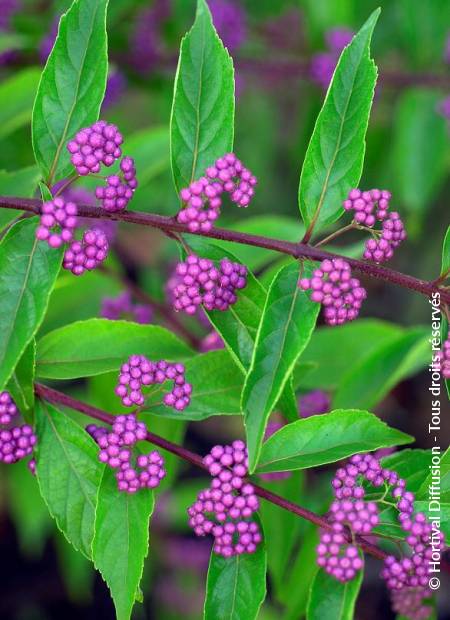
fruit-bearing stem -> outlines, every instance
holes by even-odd
[[[115,416],[71,397],[63,393],[38,383],[35,383],[35,392],[38,397],[50,403],[61,405],[77,411],[90,417],[110,425],[114,422]],[[333,526],[326,518],[295,504],[272,492],[253,483],[256,495],[278,506],[307,520],[324,529],[331,530]],[[147,441],[173,454],[197,467],[207,470],[200,455],[190,451],[185,448],[151,432],[147,431]],[[387,554],[361,537],[356,538],[359,545],[363,550],[377,558],[382,560],[386,558]]]
[[[450,304],[450,291],[431,282],[423,280],[362,260],[348,258],[313,247],[307,244],[290,242],[272,238],[219,228],[213,228],[209,231],[194,233],[204,237],[258,247],[283,253],[298,259],[308,259],[316,261],[335,258],[344,258],[353,270],[370,277],[379,279],[404,288],[418,292],[430,297],[434,294],[439,293],[443,304]],[[86,218],[101,219],[125,222],[152,227],[167,233],[179,233],[192,234],[186,225],[179,223],[175,218],[150,213],[127,211],[109,213],[100,208],[80,205],[78,211],[80,216]],[[22,210],[32,214],[40,215],[41,201],[33,199],[15,198],[0,196],[0,208],[5,208]]]

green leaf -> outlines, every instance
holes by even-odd
[[[236,303],[225,312],[217,311],[207,311],[209,319],[224,341],[227,348],[245,374],[250,365],[256,336],[266,299],[266,291],[255,277],[249,271],[246,287],[238,292]],[[208,258],[214,261],[220,261],[224,256],[233,261],[239,261],[234,255],[218,246],[205,242],[202,238],[189,236],[188,244],[199,256]]]
[[[429,466],[431,462],[431,450],[413,449],[408,448],[394,453],[383,458],[382,463],[383,467],[395,470],[401,478],[405,479],[408,490],[414,493],[418,491],[427,477],[429,470]]]
[[[2,81],[0,85],[0,99],[2,103],[0,110],[0,139],[5,138],[19,128],[30,122],[32,110],[32,102],[35,96],[39,81],[41,72],[40,68],[36,67],[30,67],[17,72],[12,76]]]
[[[204,613],[204,620],[253,620],[257,618],[260,607],[266,597],[266,552],[262,541],[258,547],[256,552],[252,554],[237,555],[230,558],[225,558],[212,552],[208,572]]]
[[[401,97],[396,110],[394,120],[394,129],[392,139],[393,158],[392,165],[392,179],[398,200],[407,208],[412,211],[425,210],[436,195],[446,178],[447,172],[447,159],[448,139],[446,121],[437,111],[439,96],[437,92],[420,89],[408,89]]]
[[[263,445],[257,472],[269,472],[284,471],[308,468],[337,461],[354,454],[407,443],[415,440],[410,436],[390,427],[373,414],[366,411],[351,410],[337,410],[321,415],[314,416],[286,425],[269,438]]]
[[[371,355],[363,359],[341,382],[338,388],[333,401],[333,407],[337,408],[356,407],[369,409],[375,405],[397,384],[406,377],[425,367],[430,361],[429,328],[414,328],[399,336],[385,345],[373,351]]]
[[[93,440],[79,425],[50,405],[41,401],[36,402],[36,416],[38,441],[37,458],[37,475],[41,493],[53,518],[69,542],[87,557],[91,558],[91,546],[94,533],[94,522],[97,492],[105,466],[98,461],[98,448]]]
[[[134,158],[137,171],[139,175],[139,186],[143,187],[153,178],[169,167],[170,161],[170,157],[169,132],[168,127],[163,126],[161,127],[152,127],[141,130],[127,137],[126,146],[127,154]]]
[[[85,321],[79,321],[53,331],[42,338],[37,344],[37,363],[36,376],[57,379],[64,379],[84,377],[119,369],[120,365],[132,354],[144,355],[154,360],[163,358],[172,361],[178,361],[193,354],[191,349],[168,330],[155,325],[144,325],[123,321],[112,321],[105,319],[89,319]]]
[[[33,147],[36,160],[46,181],[50,183],[68,175],[73,171],[66,145],[78,130],[97,120],[104,95],[108,70],[107,53],[106,15],[108,0],[74,0],[69,10],[61,18],[57,37],[41,78],[33,109],[32,128]]]
[[[0,170],[0,196],[16,196],[32,197],[40,175],[37,166],[32,166],[11,172]],[[0,230],[22,215],[23,211],[12,209],[0,209]]]
[[[450,226],[449,226],[446,233],[443,244],[442,252],[441,275],[446,274],[450,272]]]
[[[267,555],[268,569],[276,598],[284,584],[287,569],[291,561],[295,546],[295,558],[297,554],[296,546],[302,524],[297,515],[270,502],[261,502],[260,512],[265,534],[265,543]],[[304,485],[304,472],[296,472],[289,474],[288,478],[280,480],[271,480],[263,479],[264,487],[273,492],[294,503],[299,501],[299,495]]]
[[[249,270],[246,287],[238,292],[238,301],[225,312],[215,311],[205,311],[211,322],[224,341],[226,347],[241,370],[245,375],[251,363],[257,331],[266,301],[266,291]],[[201,237],[189,236],[189,245],[199,256],[206,257],[214,261],[218,261],[226,257],[233,261],[239,261],[234,255],[218,246],[205,242]],[[293,403],[295,399],[292,386],[288,383],[279,404],[281,409],[288,419],[292,419]]]
[[[198,0],[196,18],[193,26],[187,35],[183,38],[175,81],[173,103],[171,117],[171,157],[174,182],[178,191],[203,174],[205,169],[217,159],[232,149],[234,128],[234,74],[232,60],[213,27],[211,16],[205,0]]]
[[[244,378],[242,373],[227,351],[211,351],[211,352],[188,359],[185,363],[187,381],[193,385],[193,390],[190,404],[183,412],[182,416],[183,420],[190,420],[199,421],[215,415],[240,415],[241,411],[240,404],[240,396]],[[158,389],[146,399],[144,410],[158,416],[179,419],[180,413],[162,403],[162,397],[167,390],[163,387]],[[166,384],[170,387],[170,381]]]
[[[143,572],[144,560],[148,552],[149,538],[149,520],[154,508],[153,492],[146,488],[133,495],[118,491],[114,471],[106,466],[98,493],[98,501],[95,522],[95,534],[92,547],[93,561],[109,588],[115,605],[117,620],[129,620]]]
[[[319,570],[316,575],[311,587],[306,616],[307,620],[353,620],[356,600],[358,596],[362,582],[363,576],[363,571],[359,571],[356,576],[352,581],[344,583],[340,582],[323,570]]]
[[[258,329],[251,366],[247,375],[242,395],[242,408],[244,412],[249,460],[249,471],[254,471],[259,455],[268,417],[279,399],[300,355],[308,343],[315,325],[320,306],[310,300],[308,296],[297,285],[299,274],[299,265],[294,263],[281,269],[273,281],[268,293],[263,315]]]
[[[337,329],[333,327],[320,327],[314,331],[312,337],[301,358],[302,363],[313,363],[315,367],[300,380],[300,385],[306,389],[324,388],[331,391],[336,389],[347,374],[358,364],[375,350],[383,347],[404,332],[398,325],[371,319],[361,319],[341,326]],[[339,355],[330,355],[330,351],[339,351]]]
[[[6,389],[12,396],[21,413],[28,422],[31,418],[30,410],[34,407],[34,385],[35,363],[35,354],[36,346],[35,341],[33,338],[26,348],[14,370],[6,387]]]
[[[376,67],[369,54],[370,41],[380,10],[376,9],[349,45],[342,53],[313,132],[305,157],[301,174],[299,189],[299,204],[301,213],[306,226],[311,232],[313,227],[315,232],[338,219],[343,212],[342,203],[351,188],[358,186],[363,167],[365,148],[365,138],[375,86],[377,73]]]
[[[317,555],[316,548],[319,542],[318,528],[309,524],[303,537],[301,546],[296,555],[294,564],[290,573],[284,584],[283,598],[285,599],[286,611],[282,620],[297,620],[305,616],[309,592],[313,580],[318,570],[316,559]]]
[[[44,317],[49,297],[59,271],[62,251],[51,248],[45,243],[37,240],[35,234],[38,218],[31,218],[14,225],[0,243],[0,296],[1,302],[0,309],[2,318],[0,329],[0,391],[4,387],[27,346],[36,333]]]

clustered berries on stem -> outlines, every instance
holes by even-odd
[[[179,363],[172,364],[163,360],[156,362],[152,362],[142,355],[132,355],[127,362],[121,366],[118,383],[114,393],[121,398],[123,406],[143,406],[145,399],[141,387],[157,384],[161,384],[168,380],[174,383],[173,389],[164,396],[163,401],[165,405],[173,408],[177,411],[183,411],[189,404],[192,391],[192,385],[186,382],[184,365]]]
[[[352,189],[343,204],[345,210],[354,212],[354,223],[372,229],[377,221],[382,222],[382,231],[373,230],[374,237],[366,242],[363,258],[378,263],[386,262],[392,258],[394,251],[406,237],[404,226],[399,214],[395,211],[389,212],[391,193],[386,190],[373,189],[368,191],[362,191],[358,189]]]
[[[70,271],[75,275],[81,275],[87,270],[93,270],[104,261],[108,253],[109,245],[106,235],[100,230],[94,228],[85,231],[81,241],[73,241],[64,253],[63,262],[63,268]]]
[[[18,409],[9,392],[5,391],[0,393],[0,427],[2,427],[0,431],[0,462],[7,464],[15,463],[32,454],[37,441],[37,439],[32,427],[27,424],[19,426],[10,426],[13,420],[19,413]],[[29,467],[33,471],[32,466]]]
[[[443,345],[442,350],[439,355],[440,359],[440,364],[442,375],[446,380],[450,380],[450,331],[449,331],[446,339]]]
[[[166,475],[164,467],[164,460],[158,451],[153,451],[148,454],[139,454],[136,459],[136,469],[132,464],[132,451],[137,442],[145,440],[147,435],[145,424],[137,420],[134,414],[118,415],[112,425],[111,433],[106,428],[97,426],[93,424],[87,426],[86,429],[100,447],[98,458],[100,462],[104,463],[113,469],[117,470],[115,474],[119,491],[133,494],[144,488],[155,489]]]
[[[212,477],[210,487],[200,492],[194,504],[188,509],[189,523],[197,536],[214,535],[214,552],[226,558],[247,553],[254,553],[262,538],[258,523],[249,519],[259,509],[259,502],[252,484],[245,481],[248,470],[248,458],[247,451],[244,441],[236,440],[229,446],[216,445],[203,460]]]
[[[65,202],[62,197],[57,197],[52,200],[43,203],[41,210],[40,224],[36,231],[36,237],[40,240],[46,241],[51,248],[59,248],[65,243],[72,241],[77,225],[77,205],[73,202]]]
[[[367,295],[359,280],[352,277],[350,266],[343,258],[326,259],[321,262],[319,268],[314,270],[311,278],[300,278],[299,287],[304,290],[312,289],[311,300],[320,303],[325,307],[324,316],[325,322],[330,325],[339,325],[357,318],[363,301]]]
[[[399,511],[398,520],[406,535],[405,542],[409,545],[411,553],[400,558],[390,555],[384,560],[384,567],[381,574],[390,590],[394,592],[393,600],[398,612],[405,615],[411,613],[411,601],[419,601],[417,615],[408,616],[414,618],[426,618],[421,605],[421,600],[432,592],[428,589],[429,571],[429,562],[434,549],[443,550],[443,536],[441,532],[434,532],[424,513],[414,513],[414,494],[406,490],[406,482],[393,471],[383,468],[377,458],[368,454],[357,454],[350,458],[346,465],[338,469],[332,483],[335,499],[330,508],[331,532],[323,531],[317,549],[317,563],[337,579],[344,582],[352,579],[363,564],[354,535],[359,534],[366,535],[371,533],[373,529],[379,522],[377,502],[381,501],[394,507]],[[384,487],[384,496],[379,500],[368,502],[364,500],[365,490],[361,483],[364,479],[374,487]],[[347,542],[345,525],[352,535],[352,543]],[[393,499],[392,503],[385,500],[388,495]],[[420,591],[420,601],[416,595]]]
[[[184,204],[177,216],[178,222],[186,224],[191,232],[207,232],[212,229],[214,221],[219,217],[222,200],[221,196],[223,192],[227,192],[231,200],[240,207],[248,207],[254,194],[254,188],[257,183],[256,177],[247,169],[241,163],[232,152],[216,160],[213,166],[207,168],[204,176],[190,184],[188,188],[183,188],[180,192],[180,198]]]
[[[36,232],[37,239],[47,241],[50,247],[57,248],[66,243],[70,243],[64,254],[63,267],[77,276],[94,269],[106,259],[109,247],[107,235],[100,226],[85,231],[81,241],[73,239],[77,224],[77,207],[75,202],[67,201],[61,196],[57,196],[51,200],[43,203],[41,211],[40,224]],[[109,167],[122,156],[121,146],[123,138],[116,126],[102,121],[98,121],[91,126],[81,129],[67,145],[71,161],[80,177],[99,173],[102,165]],[[114,212],[125,209],[137,186],[136,171],[132,157],[123,157],[120,162],[120,173],[106,177],[106,187],[97,187],[95,193],[105,211]]]
[[[185,261],[177,264],[176,273],[180,280],[173,290],[174,301],[173,306],[176,311],[182,311],[192,316],[202,304],[206,310],[226,310],[237,301],[236,291],[246,287],[248,270],[244,265],[233,262],[226,258],[221,260],[218,268],[210,259],[198,257],[194,254],[189,254]]]
[[[102,299],[101,305],[100,316],[110,320],[117,320],[121,318],[130,318],[137,323],[142,324],[148,324],[152,322],[153,318],[153,309],[148,304],[133,304],[132,297],[129,291],[124,291],[116,297],[106,297]]]

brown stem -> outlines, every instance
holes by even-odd
[[[114,421],[114,416],[104,411],[75,399],[61,392],[37,383],[35,387],[35,392],[38,397],[49,402],[61,405],[77,411],[90,417],[111,425]],[[325,529],[332,530],[332,525],[326,518],[295,504],[268,490],[252,483],[255,489],[256,495]],[[173,454],[197,467],[207,470],[201,456],[148,431],[146,440],[151,443]],[[368,542],[363,538],[357,536],[357,541],[363,550],[379,559],[384,559],[388,556],[375,545]]]
[[[178,318],[170,308],[155,299],[124,275],[104,266],[100,266],[100,270],[109,276],[115,279],[131,292],[134,297],[141,302],[154,308],[163,319],[167,325],[171,327],[174,331],[184,338],[197,350],[200,343],[198,338],[190,332]]]
[[[212,228],[209,232],[195,233],[204,237],[259,247],[290,255],[297,259],[308,259],[316,261],[321,261],[325,259],[342,258],[338,255],[301,243],[296,243],[219,228]],[[430,298],[433,293],[439,293],[445,303],[450,304],[450,291],[437,287],[431,282],[426,281],[365,261],[345,257],[345,259],[355,271],[423,294]],[[108,213],[100,208],[80,205],[78,210],[81,217],[122,221],[156,228],[166,233],[173,232],[191,234],[186,225],[180,223],[174,218],[150,213],[126,211],[114,213]],[[39,215],[41,202],[35,199],[15,198],[0,196],[0,208],[18,209]]]

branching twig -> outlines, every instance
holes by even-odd
[[[304,258],[319,261],[329,258],[337,258],[341,256],[301,243],[295,243],[272,238],[219,228],[213,228],[210,232],[194,233],[209,238],[258,247],[290,255],[298,259]],[[345,257],[345,259],[355,271],[373,278],[377,278],[395,285],[421,293],[429,297],[433,294],[439,292],[443,302],[450,304],[450,291],[440,288],[431,282],[423,280],[362,260],[353,259]],[[121,221],[156,228],[166,233],[170,232],[191,234],[186,225],[181,224],[174,218],[150,213],[127,211],[108,213],[101,208],[79,205],[78,209],[80,217]],[[0,208],[6,208],[22,210],[39,215],[41,202],[35,199],[13,198],[0,196]]]
[[[75,399],[65,394],[41,384],[35,384],[35,392],[37,396],[48,402],[62,405],[105,423],[112,424],[114,420],[114,416],[104,411]],[[325,529],[332,530],[332,525],[326,518],[295,504],[272,492],[252,483],[258,496]],[[201,456],[148,431],[147,434],[147,441],[173,454],[197,467],[207,470]],[[381,549],[362,538],[357,536],[357,542],[363,550],[379,559],[384,559],[388,556]]]

